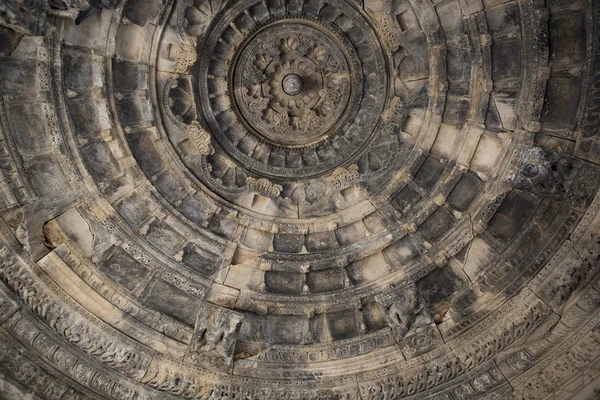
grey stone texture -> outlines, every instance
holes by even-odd
[[[392,400],[397,399],[594,399],[600,391],[600,3],[593,0],[90,0],[0,0],[0,399]]]

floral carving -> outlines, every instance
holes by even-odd
[[[262,194],[266,195],[268,197],[278,197],[283,189],[281,185],[275,184],[269,180],[265,178],[255,179],[257,178],[248,177],[247,182],[250,189]]]
[[[325,48],[319,45],[315,45],[309,49],[307,53],[307,56],[317,62],[321,62],[326,60],[327,56],[327,52]]]
[[[254,64],[258,70],[266,70],[269,65],[273,59],[270,55],[264,53],[260,53],[255,56],[254,60]]]
[[[342,167],[335,169],[332,174],[326,178],[326,185],[334,189],[341,189],[354,183],[359,180],[359,170],[357,165],[351,165],[343,169]]]
[[[190,68],[196,63],[197,59],[196,42],[196,38],[192,37],[187,37],[179,46],[176,55],[176,64],[175,73],[181,74],[185,74],[189,72]]]
[[[284,38],[280,38],[280,44],[279,48],[283,55],[287,56],[291,55],[291,53],[295,52],[298,48],[299,43],[297,38],[295,37],[288,37]]]
[[[189,140],[193,143],[195,147],[201,155],[206,156],[210,155],[214,153],[214,149],[211,144],[211,137],[209,133],[201,127],[197,121],[193,121],[188,127],[187,129],[189,136]]]
[[[344,110],[350,96],[350,66],[344,53],[334,41],[315,29],[300,25],[296,30],[278,28],[255,39],[256,42],[263,42],[261,46],[250,46],[242,51],[240,57],[243,61],[239,63],[236,73],[240,83],[235,95],[246,122],[271,141],[281,145],[303,145],[320,139],[343,116]]]
[[[263,54],[257,54],[253,64],[262,71],[266,79],[248,87],[248,94],[254,96],[258,93],[269,100],[268,107],[263,112],[263,119],[266,123],[271,124],[278,120],[274,115],[279,114],[288,119],[290,126],[295,130],[301,129],[302,125],[301,118],[308,110],[316,108],[321,98],[319,92],[322,88],[322,82],[326,80],[324,76],[316,71],[317,63],[325,59],[325,49],[321,47],[320,57],[313,60],[307,56],[300,56],[295,53],[298,48],[298,39],[293,37],[281,38],[280,47],[280,59],[271,63],[269,58]],[[260,92],[256,91],[257,86],[265,88]],[[290,85],[290,77],[294,79],[294,85]]]

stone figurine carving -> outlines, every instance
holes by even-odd
[[[388,294],[377,295],[377,301],[381,304],[385,311],[384,315],[394,334],[397,339],[401,340],[410,333],[416,333],[422,328],[431,325],[433,321],[422,300],[415,285],[411,285],[397,289]]]
[[[585,207],[591,200],[591,193],[595,193],[600,184],[600,177],[593,166],[586,162],[565,154],[560,154],[551,149],[540,147],[528,147],[523,151],[512,180],[517,188],[554,200],[566,200],[575,207]]]
[[[207,304],[203,304],[198,314],[196,322],[196,328],[188,349],[188,356],[191,361],[209,368],[213,368],[226,371],[230,369],[235,346],[237,333],[243,317],[241,314]]]

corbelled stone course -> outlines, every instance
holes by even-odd
[[[0,4],[0,399],[245,399],[386,400],[401,399],[593,399],[600,393],[600,190],[599,139],[600,3],[590,0],[158,0],[6,0]]]

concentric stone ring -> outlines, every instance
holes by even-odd
[[[273,145],[284,147],[299,147],[309,145],[336,133],[335,131],[354,111],[352,107],[347,107],[351,98],[356,98],[359,94],[355,88],[357,72],[349,62],[352,56],[336,38],[334,32],[317,23],[300,19],[284,19],[267,25],[248,38],[247,43],[238,51],[236,61],[231,72],[232,102],[247,129]],[[290,89],[286,92],[286,83]]]
[[[0,0],[0,400],[469,400],[598,399],[600,381],[600,0]]]
[[[291,13],[257,23],[243,18],[245,7],[233,7],[212,23],[199,53],[212,57],[199,57],[200,64],[197,77],[199,103],[212,135],[237,164],[265,177],[288,178],[308,178],[326,173],[356,158],[371,139],[379,121],[379,116],[387,100],[388,76],[374,72],[386,68],[385,56],[370,23],[352,6],[343,1],[328,5],[347,18],[338,18],[336,14],[308,15]]]

